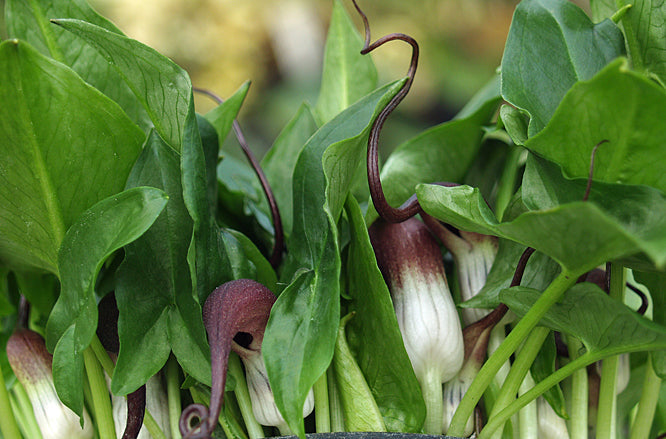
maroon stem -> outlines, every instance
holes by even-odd
[[[127,395],[127,414],[128,414],[126,426],[123,434],[122,439],[136,439],[138,436],[142,426],[145,412],[146,402],[146,386],[142,385],[139,389]]]
[[[360,54],[364,55],[390,41],[399,40],[406,42],[412,47],[412,55],[406,81],[398,92],[389,102],[374,121],[369,134],[367,156],[367,168],[369,187],[374,206],[379,215],[387,222],[398,223],[412,217],[421,211],[416,195],[412,196],[398,208],[391,207],[385,197],[380,178],[378,152],[379,136],[384,123],[388,117],[408,93],[413,82],[418,62],[419,48],[415,39],[410,36],[400,33],[393,33],[380,38],[372,44],[371,42],[369,23],[367,17],[360,8],[355,0],[351,0],[363,21],[365,30],[365,42]]]
[[[252,167],[260,182],[263,191],[267,200],[271,214],[274,227],[274,246],[269,261],[274,269],[277,269],[281,261],[282,255],[284,251],[284,233],[279,209],[270,185],[259,163],[250,149],[238,122],[235,118],[233,124],[233,129],[241,148]],[[225,101],[210,91],[201,88],[193,87],[194,91],[201,93],[209,97],[215,101],[220,105]]]
[[[596,154],[598,147],[604,143],[609,142],[608,140],[604,139],[595,145],[592,150],[590,160],[590,164],[588,178],[585,192],[583,197],[583,201],[587,201],[590,193],[593,175],[594,169],[594,163]]]

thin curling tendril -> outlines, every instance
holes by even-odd
[[[419,213],[421,209],[415,194],[398,208],[390,206],[385,197],[380,179],[378,151],[379,136],[384,123],[392,112],[405,97],[409,91],[413,82],[418,64],[419,48],[415,39],[410,36],[400,33],[393,33],[380,38],[372,44],[369,23],[367,17],[357,4],[356,0],[351,1],[364,22],[365,40],[364,45],[360,53],[364,55],[390,41],[399,40],[406,42],[412,47],[412,55],[406,81],[398,92],[380,113],[372,125],[368,140],[367,161],[367,168],[369,187],[374,206],[379,215],[387,222],[398,223],[406,220]]]
[[[275,270],[279,266],[284,250],[284,234],[279,209],[273,193],[266,177],[261,168],[259,163],[250,149],[244,136],[238,121],[234,118],[233,125],[234,132],[240,146],[251,165],[260,182],[263,191],[266,197],[271,213],[274,229],[274,246],[269,259],[271,265]],[[225,101],[209,90],[193,87],[194,91],[208,96],[220,105]]]
[[[184,439],[198,439],[209,438],[213,432],[214,426],[208,422],[209,414],[208,408],[201,404],[191,404],[184,409],[179,420],[179,429]],[[194,423],[198,418],[198,423],[194,424]]]

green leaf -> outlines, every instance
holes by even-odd
[[[377,265],[365,222],[357,202],[353,197],[349,195],[345,208],[351,231],[351,238],[346,265],[346,271],[348,282],[348,293],[352,298],[348,310],[355,312],[355,317],[347,325],[347,331],[350,344],[384,419],[388,431],[413,432],[420,432],[425,418],[425,406],[419,385],[406,352],[389,292]]]
[[[123,189],[128,174],[141,149],[143,134],[114,102],[84,82],[70,69],[42,55],[27,43],[12,40],[0,43],[0,83],[5,84],[0,90],[0,212],[0,260],[15,267],[34,268],[57,273],[57,253],[66,230],[82,212],[100,200]]]
[[[232,236],[240,250],[239,260],[247,260],[250,264],[243,264],[251,267],[246,274],[237,277],[249,277],[256,280],[267,287],[272,291],[277,291],[277,276],[274,270],[266,258],[249,238],[240,232],[233,230],[228,230],[230,237],[229,242]]]
[[[397,147],[388,158],[381,171],[382,184],[386,200],[393,206],[398,206],[414,194],[416,185],[420,183],[451,182],[460,182],[475,158],[479,149],[483,135],[482,125],[487,123],[495,112],[500,98],[496,95],[488,99],[467,117],[440,124],[427,130]],[[370,223],[376,216],[375,210],[371,208],[366,219]]]
[[[513,141],[517,145],[524,145],[528,137],[528,126],[529,120],[526,118],[524,113],[514,107],[507,105],[503,105],[500,109],[500,117],[505,129]]]
[[[615,0],[590,0],[590,7],[592,15],[592,19],[596,22],[599,22],[605,19],[610,19],[617,10],[617,4]]]
[[[257,275],[257,268],[244,252],[244,244],[228,231],[218,227],[214,214],[214,207],[210,203],[207,187],[209,182],[217,177],[211,175],[211,170],[216,168],[209,161],[217,161],[217,155],[210,151],[206,152],[204,148],[217,150],[218,142],[210,140],[203,145],[197,118],[194,112],[192,103],[186,123],[180,164],[184,203],[193,221],[193,232],[187,256],[187,261],[194,290],[201,304],[216,287],[229,280],[241,278],[255,279]],[[204,119],[198,118],[203,124],[207,124]],[[257,249],[250,249],[251,253]]]
[[[225,226],[239,230],[251,236],[260,236],[268,243],[273,227],[270,214],[263,209],[268,207],[265,196],[255,172],[246,159],[228,155],[221,160],[217,167],[217,171],[219,191],[219,208],[217,214],[218,220]]]
[[[589,81],[576,84],[565,97],[547,127],[537,136],[525,143],[525,147],[548,159],[561,165],[569,177],[587,177],[589,172],[591,149],[602,140],[609,140],[600,146],[595,157],[594,178],[606,182],[650,185],[666,192],[666,150],[663,146],[666,142],[666,133],[661,128],[661,115],[666,107],[666,91],[642,76],[627,69],[626,60],[617,60],[604,69]]]
[[[62,401],[76,413],[81,416],[83,407],[83,352],[89,345],[95,333],[98,316],[94,290],[97,274],[105,260],[114,252],[138,238],[151,226],[166,204],[167,196],[159,189],[142,187],[128,190],[102,200],[86,211],[81,216],[70,228],[64,238],[58,256],[58,263],[61,285],[60,295],[51,313],[45,330],[47,347],[54,354],[53,367],[55,387]]]
[[[9,37],[26,41],[42,53],[66,64],[79,74],[83,80],[92,85],[120,105],[132,120],[143,129],[147,131],[152,124],[141,104],[122,79],[114,67],[110,64],[90,45],[80,38],[50,23],[50,18],[70,18],[79,19],[99,26],[109,31],[122,35],[121,31],[112,23],[95,12],[85,0],[72,0],[68,1],[48,0],[25,1],[21,0],[7,0],[5,6],[5,15]]]
[[[296,113],[280,133],[270,149],[261,161],[261,165],[268,180],[273,190],[277,205],[279,206],[285,235],[289,237],[293,224],[293,202],[292,198],[293,192],[292,183],[293,173],[299,153],[308,140],[318,128],[311,109],[305,102],[299,108]]]
[[[666,328],[643,317],[618,301],[612,299],[596,285],[585,282],[576,285],[567,291],[560,300],[549,310],[541,321],[541,324],[554,330],[575,336],[583,342],[588,352],[608,352],[609,355],[635,351],[666,348]],[[539,291],[522,287],[515,287],[504,291],[501,295],[501,300],[505,303],[519,316],[523,316],[540,295]]]
[[[550,331],[534,361],[530,369],[532,376],[536,382],[540,382],[551,374],[556,370],[557,350],[554,333]],[[565,419],[569,419],[563,392],[559,385],[555,385],[543,394],[544,397],[558,415]]]
[[[594,182],[589,195],[589,200],[601,209],[609,218],[618,223],[621,228],[652,261],[661,266],[666,248],[666,230],[664,226],[666,211],[666,200],[660,191],[647,186],[640,186]],[[544,160],[531,157],[528,159],[523,181],[523,200],[530,209],[550,209],[562,204],[576,202],[586,191],[587,179],[570,180],[563,178],[561,171],[557,166]]]
[[[108,62],[112,64],[146,110],[157,131],[171,147],[179,151],[184,140],[185,125],[188,115],[189,107],[192,102],[192,89],[190,79],[186,72],[172,61],[151,48],[137,41],[107,30],[98,26],[76,19],[61,19],[52,21],[83,39],[97,50]]]
[[[341,263],[338,245],[337,219],[355,176],[361,167],[371,122],[404,83],[399,81],[375,91],[340,114],[317,131],[301,151],[294,172],[293,184],[294,196],[294,228],[287,245],[289,252],[281,275],[290,283],[278,298],[272,310],[262,347],[268,374],[277,405],[291,429],[302,437],[304,433],[302,411],[305,399],[312,385],[327,369],[332,359],[340,312],[339,281]]]
[[[359,54],[363,46],[363,41],[341,2],[336,0],[333,5],[333,10],[326,43],[320,93],[315,109],[315,115],[320,126],[326,123],[342,111],[374,89],[377,82],[377,72],[370,56]]]
[[[589,79],[609,62],[623,53],[624,42],[621,31],[609,19],[595,25],[577,5],[565,0],[525,0],[520,3],[515,10],[502,61],[502,95],[506,101],[531,115],[528,133],[532,136],[541,130],[548,122],[564,95],[576,81]]]
[[[250,82],[248,81],[241,85],[239,89],[229,98],[205,115],[205,119],[214,127],[221,147],[232,128],[233,122],[235,120],[249,90]]]
[[[663,244],[664,226],[664,199],[655,191],[645,191],[637,196],[619,185],[616,192],[603,200],[606,205],[618,202],[621,195],[630,195],[633,201],[632,206],[642,206],[641,212],[627,217],[625,212],[612,211],[606,212],[594,202],[572,202],[543,210],[527,212],[508,222],[498,223],[496,219],[477,190],[466,186],[447,188],[439,186],[421,185],[417,187],[417,195],[425,211],[443,221],[461,229],[506,238],[536,249],[548,255],[569,271],[581,274],[607,261],[641,252],[646,253],[656,266],[663,267],[666,263],[666,248]],[[654,201],[659,207],[657,212],[642,216]],[[647,224],[648,229],[640,229]]]
[[[343,409],[345,428],[350,431],[372,431],[385,432],[386,428],[380,410],[362,373],[352,354],[346,339],[345,330],[346,323],[355,315],[351,313],[341,319],[338,331],[333,362],[337,385],[340,393],[340,397]]]
[[[125,248],[125,258],[117,273],[117,284],[115,293],[119,311],[118,330],[120,349],[112,381],[112,393],[122,395],[133,392],[164,366],[172,349],[186,372],[201,381],[210,383],[209,352],[199,304],[193,293],[187,258],[192,232],[192,220],[183,202],[179,155],[165,143],[154,130],[150,135],[128,181],[128,187],[151,186],[163,190],[169,197],[168,205],[147,232]]]
[[[629,2],[622,2],[631,5],[621,21],[628,44],[630,58],[634,67],[640,71],[644,71],[650,76],[655,76],[662,86],[666,86],[666,37],[663,26],[666,19],[666,12],[663,2],[659,0],[633,0]]]

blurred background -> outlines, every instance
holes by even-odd
[[[325,39],[333,0],[141,0],[88,0],[92,5],[128,35],[149,45],[172,59],[187,70],[196,86],[208,89],[227,98],[247,79],[253,83],[239,118],[255,150],[260,155],[270,146],[280,130],[304,100],[315,103],[318,93]],[[419,42],[421,53],[416,79],[411,92],[387,124],[387,133],[381,136],[394,146],[427,127],[450,119],[483,84],[490,80],[500,63],[504,44],[517,0],[358,0],[370,20],[373,40],[388,33],[399,32],[411,35]],[[393,42],[371,53],[378,70],[380,85],[399,78],[406,73],[411,52],[407,44]],[[214,103],[197,96],[197,111],[204,113],[213,107]],[[362,24],[349,0],[342,0],[360,31]],[[1,36],[6,37],[4,23],[0,22]]]

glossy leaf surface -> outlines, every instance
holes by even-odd
[[[170,146],[179,151],[184,140],[185,126],[192,98],[192,89],[189,77],[185,71],[168,58],[149,47],[137,41],[107,30],[98,26],[77,19],[61,19],[53,22],[82,38],[97,50],[108,62],[112,64],[144,107],[159,134],[165,139]]]
[[[282,273],[283,279],[289,284],[281,294],[273,308],[266,331],[263,348],[268,374],[278,407],[292,430],[298,434],[304,434],[302,415],[303,404],[311,386],[325,372],[332,358],[340,311],[339,290],[340,261],[337,224],[345,200],[355,176],[361,169],[371,122],[402,85],[400,81],[377,90],[347,109],[317,131],[302,150],[297,161],[293,179],[294,223],[292,235],[286,244],[290,251]]]
[[[53,354],[53,370],[56,389],[62,401],[75,412],[81,416],[83,405],[83,351],[87,348],[95,334],[98,317],[94,291],[97,275],[103,263],[112,253],[141,236],[153,223],[163,209],[167,201],[167,195],[158,189],[142,187],[129,190],[102,200],[86,211],[70,228],[64,238],[58,256],[61,290],[59,297],[50,315],[46,328],[47,347]]]
[[[153,131],[128,181],[128,187],[151,186],[163,190],[170,198],[165,209],[148,231],[140,238],[126,247],[124,260],[117,274],[116,298],[119,310],[118,333],[120,340],[120,349],[112,383],[113,394],[123,395],[135,390],[163,367],[172,349],[185,371],[202,382],[208,382],[210,377],[208,347],[201,317],[201,308],[193,293],[189,269],[186,261],[192,234],[192,220],[183,202],[180,174],[180,156]]]
[[[0,87],[0,219],[0,259],[13,266],[30,267],[57,273],[57,252],[67,229],[85,210],[100,200],[122,190],[132,165],[140,151],[144,135],[124,113],[118,105],[84,82],[72,70],[42,55],[25,42],[10,40],[0,44],[0,83],[13,85]]]
[[[578,83],[567,94],[548,125],[542,132],[524,144],[527,148],[548,159],[561,165],[568,177],[588,177],[592,148],[602,140],[609,141],[599,146],[595,159],[594,179],[606,182],[649,185],[666,192],[666,150],[663,146],[666,142],[666,133],[661,128],[661,116],[666,108],[666,91],[646,78],[629,70],[625,60],[617,60],[601,71],[589,81]]]
[[[509,103],[528,112],[531,117],[528,130],[530,137],[540,131],[548,122],[562,99],[571,86],[578,81],[589,79],[609,62],[623,53],[623,40],[621,32],[614,23],[608,20],[595,25],[577,5],[565,0],[529,0],[520,2],[515,10],[502,61],[502,95]]]
[[[319,97],[314,112],[320,126],[334,118],[338,114],[374,89],[377,82],[377,73],[370,55],[361,55],[360,52],[363,46],[363,41],[340,0],[336,0],[333,4],[333,9],[326,42],[322,80]]]
[[[99,26],[109,31],[122,35],[121,31],[110,21],[96,13],[85,0],[39,0],[35,1],[9,0],[5,2],[5,14],[9,37],[20,39],[29,43],[43,54],[67,65],[79,74],[83,80],[92,85],[120,105],[132,120],[146,131],[152,123],[139,101],[122,79],[112,64],[106,62],[96,49],[80,38],[49,22],[52,18],[68,18],[79,19]]]

